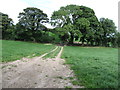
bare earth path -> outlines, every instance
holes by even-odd
[[[73,71],[71,70],[70,70],[69,66],[62,64],[65,62],[63,58],[62,60],[60,57],[63,50],[63,47],[61,47],[61,49],[56,58],[51,58],[43,59],[42,57],[46,55],[47,55],[47,53],[39,57],[35,57],[30,59],[31,58],[25,58],[21,60],[19,60],[12,62],[4,64],[3,65],[4,68],[2,70],[2,88],[65,88],[67,85],[67,87],[78,88],[84,88],[81,86],[76,86],[71,84],[69,77],[74,77]],[[55,48],[55,49],[51,51],[51,52],[55,51],[58,47]]]

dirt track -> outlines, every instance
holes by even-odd
[[[73,71],[71,70],[70,69],[68,65],[64,65],[65,60],[60,58],[63,48],[62,46],[61,49],[56,58],[51,58],[43,59],[42,57],[48,54],[46,53],[40,57],[28,58],[24,58],[21,60],[19,60],[12,62],[4,64],[3,65],[2,67],[5,67],[2,70],[2,88],[65,88],[67,85],[67,87],[78,88],[83,88],[82,86],[78,86],[72,85],[71,81],[70,81],[69,77],[74,77]],[[58,48],[56,47],[55,49],[50,52],[52,52],[56,50]]]

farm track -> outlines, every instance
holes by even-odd
[[[48,53],[46,53],[40,56],[41,57],[27,58],[23,58],[22,60],[18,60],[13,62],[6,63],[2,65],[2,88],[63,88],[67,87],[78,88],[83,88],[83,86],[79,86],[73,85],[72,84],[69,78],[70,77],[74,77],[73,71],[71,70],[70,69],[68,65],[64,65],[65,60],[60,58],[63,50],[63,47],[61,47],[61,49],[57,56],[55,58],[51,58],[43,59],[42,57],[46,56]],[[56,48],[49,52],[53,52],[58,49],[58,45]]]

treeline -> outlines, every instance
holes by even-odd
[[[0,27],[2,30],[2,39],[11,40],[31,41],[35,42],[52,43],[60,43],[64,44],[73,45],[75,41],[80,42],[82,46],[83,45],[99,46],[114,47],[120,46],[120,34],[116,29],[116,27],[113,21],[107,18],[100,18],[100,21],[96,16],[94,10],[88,7],[75,5],[68,5],[64,7],[61,7],[58,11],[54,11],[50,19],[48,19],[48,16],[41,10],[37,8],[31,7],[24,9],[23,12],[19,13],[18,19],[19,17],[19,22],[15,25],[13,24],[13,20],[6,14],[0,13],[0,16],[2,16],[0,19]],[[44,23],[51,23],[51,24],[54,28],[55,29],[50,29],[45,26]]]

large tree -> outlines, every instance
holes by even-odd
[[[19,13],[19,18],[18,16],[19,20],[19,23],[18,21],[17,27],[21,28],[23,32],[23,34],[28,35],[26,37],[30,40],[35,41],[36,41],[36,40],[39,36],[41,34],[39,34],[41,30],[46,30],[46,27],[42,24],[48,22],[47,14],[46,14],[41,10],[37,8],[31,7],[27,7],[29,8],[24,9],[22,13]],[[20,32],[22,31],[17,31]]]
[[[80,34],[82,33],[82,35],[81,40],[84,45],[85,40],[86,41],[91,41],[87,38],[89,38],[93,39],[94,38],[93,35],[95,32],[96,31],[98,31],[99,22],[93,10],[94,9],[92,9],[88,7],[83,6],[71,5],[67,5],[66,7],[62,7],[57,11],[53,12],[53,14],[51,18],[51,24],[56,27],[60,27],[64,28],[67,25],[73,25],[73,29],[69,31],[68,29],[68,31],[70,38],[69,42],[72,44],[75,36],[76,34],[76,32]]]
[[[68,5],[65,7],[61,7],[60,10],[56,11],[53,12],[51,19],[51,24],[56,27],[60,27],[63,28],[64,32],[63,30],[64,33],[65,31],[65,35],[63,35],[65,39],[65,36],[68,36],[66,34],[69,34],[69,38],[70,37],[68,42],[72,44],[73,44],[73,40],[76,32],[79,31],[74,27],[74,23],[76,17],[77,18],[77,16],[75,17],[75,15],[82,15],[81,14],[81,13],[79,9],[79,6],[75,5]],[[69,32],[66,33],[67,30]]]
[[[14,30],[13,20],[11,18],[10,19],[8,15],[0,12],[0,17],[1,15],[0,22],[0,27],[2,31],[2,39],[12,39],[12,38],[14,35],[13,36]]]
[[[82,11],[82,15],[79,15],[78,20],[77,18],[76,24],[77,26],[75,27],[79,28],[79,29],[81,32],[83,36],[81,38],[82,43],[84,44],[84,42],[88,42],[86,43],[89,44],[89,41],[92,46],[94,42],[98,42],[98,44],[100,40],[97,39],[100,39],[99,35],[100,37],[100,33],[102,30],[100,24],[95,14],[94,10],[88,7],[84,6],[80,6],[80,10]]]
[[[120,49],[120,32],[118,32],[116,36],[117,36],[117,44]]]
[[[85,18],[79,18],[78,20],[77,18],[76,25],[77,27],[78,25],[77,29],[78,28],[82,34],[82,36],[80,40],[82,41],[82,44],[84,44],[86,38],[90,31],[90,22]]]
[[[109,46],[109,42],[116,43],[112,41],[115,41],[114,38],[115,40],[115,36],[117,32],[116,29],[115,23],[113,22],[114,21],[107,18],[100,18],[100,22],[102,26],[103,30],[102,37],[102,42],[103,46]]]

